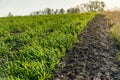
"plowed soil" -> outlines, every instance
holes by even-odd
[[[106,21],[105,16],[98,14],[95,18],[88,23],[88,27],[85,32],[80,35],[79,34],[79,38],[80,42],[75,44],[72,50],[67,52],[65,57],[61,62],[61,67],[57,68],[54,74],[53,79],[54,80],[120,80],[120,66],[119,62],[116,57],[117,50],[115,45],[114,44],[114,39],[113,41],[110,37],[110,29]]]

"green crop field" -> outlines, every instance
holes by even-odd
[[[52,74],[53,71],[59,63],[62,58],[64,58],[66,51],[71,49],[74,43],[78,42],[77,38],[78,34],[82,33],[86,27],[86,24],[97,14],[95,13],[83,13],[81,14],[67,14],[51,15],[31,16],[26,16],[10,17],[6,17],[0,18],[0,79],[15,80],[45,80],[50,79],[53,73]]]

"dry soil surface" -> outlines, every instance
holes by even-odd
[[[110,37],[110,29],[104,16],[100,14],[97,14],[95,18],[88,23],[88,27],[85,32],[82,33],[79,37],[80,42],[75,44],[72,50],[67,52],[65,58],[60,62],[61,67],[58,67],[55,72],[53,78],[53,80],[120,80],[120,66],[119,62],[116,57],[116,52],[117,52],[116,48],[114,44],[114,42]]]

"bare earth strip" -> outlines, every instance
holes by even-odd
[[[86,31],[79,36],[80,42],[74,45],[73,49],[71,51],[67,52],[64,60],[62,60],[60,64],[61,64],[62,68],[61,67],[57,68],[57,69],[54,74],[53,79],[54,80],[120,80],[120,65],[118,60],[117,62],[116,54],[117,50],[114,44],[114,42],[110,37],[110,29],[108,25],[107,24],[106,20],[104,16],[100,14],[98,14],[93,20],[88,23],[88,27],[89,26]]]

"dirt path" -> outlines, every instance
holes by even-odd
[[[118,62],[115,56],[116,54],[116,50],[112,40],[110,38],[110,32],[109,27],[106,22],[106,20],[103,15],[98,14],[91,22],[88,23],[88,28],[83,34],[79,36],[80,42],[80,43],[75,44],[73,49],[70,51],[66,53],[66,57],[65,59],[61,61],[62,68],[58,68],[54,75],[53,80],[120,80],[120,63],[118,66]]]

